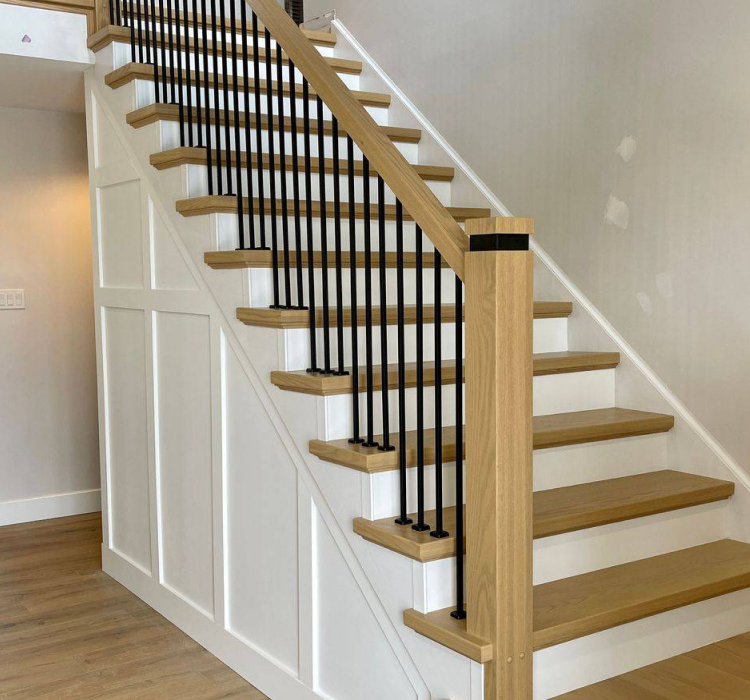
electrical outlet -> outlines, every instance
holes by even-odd
[[[21,289],[13,289],[11,290],[0,290],[0,310],[18,310],[25,309],[25,291]]]

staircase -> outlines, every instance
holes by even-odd
[[[750,629],[746,598],[731,597],[750,587],[750,545],[728,537],[725,514],[735,494],[735,480],[707,475],[701,464],[671,464],[666,457],[674,416],[618,402],[619,351],[570,347],[568,337],[579,312],[570,301],[531,299],[530,220],[495,217],[488,206],[462,206],[453,200],[454,168],[420,161],[421,130],[390,124],[391,95],[358,89],[364,66],[349,53],[340,56],[335,33],[299,30],[274,0],[244,0],[237,5],[151,2],[111,6],[111,24],[89,39],[97,57],[96,94],[106,102],[170,206],[185,240],[201,241],[206,289],[232,312],[247,353],[267,370],[264,379],[289,429],[315,422],[316,437],[300,427],[297,435],[325,498],[336,506],[339,491],[356,496],[337,511],[359,558],[380,572],[377,596],[413,602],[389,613],[432,694],[441,666],[424,661],[438,647],[480,665],[481,692],[472,680],[453,697],[545,700],[650,664]],[[389,572],[412,572],[414,591],[387,591]],[[571,696],[637,700],[646,696],[625,682],[615,694]],[[703,625],[702,616],[730,615],[734,607],[739,630],[719,619]],[[700,607],[721,596],[724,608]]]

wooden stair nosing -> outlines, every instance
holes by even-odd
[[[155,103],[134,110],[126,115],[126,122],[133,128],[140,128],[159,121],[179,121],[179,110],[178,105]],[[418,143],[421,139],[421,131],[417,129],[380,125],[380,129],[386,137],[395,142],[406,143]],[[330,135],[332,131],[332,121],[326,120],[323,127],[325,135]],[[264,112],[261,116],[261,129],[268,130],[268,116]],[[310,134],[316,134],[318,129],[317,120],[313,120],[310,124]],[[210,123],[215,124],[217,119],[216,110],[210,109]],[[297,118],[298,134],[303,134],[303,118]],[[285,130],[290,130],[292,123],[290,116],[285,116]],[[256,121],[256,116],[254,112],[250,114],[250,126],[255,129]],[[339,127],[339,136],[344,137],[348,135],[345,128]],[[207,110],[202,108],[202,118],[205,124],[208,116]],[[218,119],[222,125],[226,122],[224,114],[220,113]],[[244,127],[244,112],[239,117],[239,124]],[[230,113],[229,124],[233,126],[235,117]],[[274,130],[278,130],[278,119],[275,118],[273,124]]]
[[[203,148],[184,146],[155,153],[150,156],[150,164],[158,170],[162,170],[183,165],[207,165],[207,150]],[[224,267],[230,266],[221,260],[231,261],[235,267],[268,267],[271,263],[271,255],[269,251],[257,250],[232,250],[228,251],[212,251],[205,254],[207,265],[211,259]],[[453,167],[411,164],[415,171],[423,180],[430,181],[449,182],[453,180],[455,173]],[[339,174],[343,176],[348,175],[348,160],[339,159]],[[357,159],[354,171],[355,177],[361,177],[363,173],[363,161]],[[332,158],[325,158],[325,170],[327,174],[333,174],[334,162]],[[310,163],[310,171],[317,174],[320,170],[318,158],[313,158]],[[285,165],[290,173],[294,164],[293,157],[289,154],[285,159]],[[259,168],[257,153],[252,153],[250,161],[252,169]],[[301,172],[305,172],[305,160],[303,156],[298,156],[298,167]],[[274,157],[274,168],[281,170],[281,158],[277,153]],[[247,167],[247,152],[241,151],[240,156],[242,166]],[[270,169],[270,158],[264,157],[261,162],[264,169]],[[229,151],[233,163],[236,163],[236,151]],[[377,177],[377,171],[371,166],[370,171],[371,177]],[[222,148],[222,160],[224,161],[226,151]],[[392,263],[395,267],[395,252]]]
[[[539,585],[534,587],[534,651],[540,650],[659,614],[745,589],[750,587],[750,544],[729,540],[715,542]],[[429,638],[481,663],[492,659],[493,649],[489,642],[468,634],[465,620],[457,621],[450,617],[450,608],[425,614],[414,610],[406,610],[403,617],[405,625]]]
[[[674,426],[674,416],[619,408],[606,408],[533,417],[533,449],[541,449],[667,432]],[[369,448],[343,440],[332,441],[310,440],[309,449],[312,454],[326,461],[359,471],[370,473],[396,470],[399,466],[398,448],[394,451],[380,451],[375,447]],[[443,431],[443,462],[448,463],[456,460],[455,426],[444,426]],[[434,429],[425,429],[424,434],[424,452],[425,464],[433,464],[435,459],[434,438]],[[407,449],[406,462],[408,467],[415,467],[417,462],[416,431],[408,431],[406,437]],[[375,436],[375,442],[382,442],[382,436]]]
[[[131,62],[105,75],[105,84],[112,89],[116,89],[136,80],[154,81],[154,73],[152,65]],[[386,108],[390,106],[392,99],[391,94],[350,89],[351,93],[357,98],[362,105]],[[181,75],[184,83],[194,85],[197,81],[196,71],[181,71],[176,71],[176,78]],[[223,75],[219,75],[218,86],[222,89],[226,81],[228,89],[233,89],[235,81],[233,74],[225,81]],[[283,82],[283,94],[288,97],[291,95],[291,85],[287,82]],[[296,94],[297,99],[303,99],[302,84],[295,84]],[[267,94],[268,90],[267,80],[263,79],[260,83],[260,92]],[[239,76],[237,83],[238,90],[244,90],[245,86],[244,76]],[[254,93],[255,80],[251,78],[247,85],[252,97]],[[208,74],[208,84],[212,89],[216,81],[214,74]],[[278,95],[278,83],[274,80],[271,87],[273,95]],[[309,99],[314,101],[317,97],[317,93],[310,87],[309,92]],[[201,76],[200,85],[205,85],[206,76]]]
[[[548,490],[534,492],[534,538],[539,539],[716,502],[728,499],[734,494],[735,486],[733,482],[668,470],[664,470]],[[448,537],[438,539],[431,537],[429,531],[420,532],[395,524],[394,519],[388,518],[372,521],[362,518],[355,518],[353,526],[354,532],[365,539],[411,559],[424,563],[455,556],[458,547],[455,536],[455,507],[444,508],[444,529],[450,533]],[[428,523],[435,523],[435,511],[427,511],[424,519]]]
[[[236,313],[237,319],[247,325],[277,329],[309,329],[309,310],[278,309],[259,307],[239,307]],[[534,319],[565,318],[572,314],[572,304],[568,302],[534,302]],[[446,323],[455,321],[456,315],[455,304],[444,304],[441,309],[441,320]],[[412,325],[416,323],[416,305],[404,305],[405,324]],[[435,318],[435,306],[426,303],[423,307],[423,323],[433,323]],[[386,323],[394,326],[398,320],[398,310],[396,306],[387,306]],[[346,306],[343,310],[343,326],[351,326],[351,308]],[[366,316],[365,307],[357,307],[357,323],[364,324]],[[374,306],[372,310],[373,323],[378,324],[380,320],[380,306]],[[323,310],[316,308],[316,326],[321,327],[323,320]],[[329,317],[334,325],[336,317],[336,310],[333,306],[329,311]]]
[[[87,44],[87,48],[94,52],[98,52],[113,42],[130,43],[130,28],[117,25],[108,25],[88,37]],[[308,30],[303,30],[314,45],[332,47],[337,43],[337,37],[333,34],[329,34],[324,37],[322,32],[311,32]],[[171,33],[176,37],[176,31]],[[191,45],[193,44],[191,35]],[[248,48],[252,49],[252,44]]]
[[[538,353],[534,354],[533,365],[534,376],[602,370],[614,368],[619,364],[620,356],[618,352],[585,352],[565,351],[564,352]],[[271,383],[283,390],[319,396],[329,396],[347,394],[351,392],[352,380],[351,374],[340,376],[302,371],[271,371]],[[442,385],[456,384],[456,368],[454,359],[442,362]],[[417,385],[416,371],[417,367],[416,363],[405,363],[405,388],[413,388]],[[435,386],[435,362],[424,362],[423,386]],[[390,388],[398,387],[398,364],[390,364],[387,369],[387,381]],[[382,391],[382,367],[376,364],[373,368],[373,391]],[[366,392],[366,370],[360,367],[358,387],[360,392]],[[352,372],[348,366],[347,371]],[[465,371],[463,377],[465,382]]]
[[[224,195],[206,195],[176,201],[176,211],[186,217],[221,213],[236,214],[238,210],[237,197]],[[489,215],[491,209],[478,207],[445,207],[456,222],[463,222],[471,218],[481,218]],[[397,205],[386,204],[384,208],[386,221],[396,221]],[[355,217],[360,220],[365,218],[367,213],[363,203],[354,203]],[[334,202],[328,200],[325,204],[326,218],[334,218],[336,211]],[[350,208],[349,202],[340,202],[340,215],[342,220],[348,219]],[[322,212],[321,202],[315,200],[312,204],[312,215],[317,218]],[[379,217],[379,205],[374,203],[370,205],[369,218],[373,219]],[[307,214],[307,203],[302,199],[299,203],[299,212],[302,217]],[[290,217],[294,211],[294,199],[289,199],[286,204]],[[243,212],[249,214],[249,200],[246,196],[243,200]],[[265,198],[265,211],[271,211],[271,199]],[[254,211],[260,210],[260,200],[254,198]],[[282,211],[282,200],[276,200],[277,213]],[[413,221],[405,210],[403,214],[403,221]]]

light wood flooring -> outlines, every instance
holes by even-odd
[[[101,570],[101,526],[99,513],[0,528],[0,700],[216,700],[267,700],[265,696]]]

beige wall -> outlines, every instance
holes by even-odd
[[[84,115],[59,112],[0,108],[0,288],[23,288],[26,292],[26,311],[0,311],[0,516],[3,502],[99,488],[95,350],[94,343],[90,227]]]
[[[745,469],[750,472],[750,95],[742,70],[750,64],[750,3],[737,1],[681,0],[473,0],[459,3],[452,0],[335,0],[340,19],[514,214],[535,216],[542,246]],[[330,0],[307,0],[307,17],[330,9]]]

